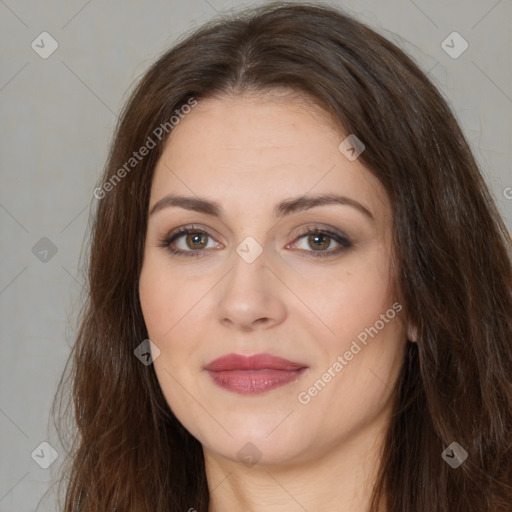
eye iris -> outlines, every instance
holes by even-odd
[[[313,234],[308,237],[308,243],[311,243],[311,246],[314,247],[316,246],[317,248],[324,249],[328,248],[330,242],[328,237],[326,235],[318,234]],[[320,245],[319,246],[316,242],[320,239],[324,239],[324,243]]]
[[[188,247],[194,249],[200,249],[205,247],[207,243],[206,240],[206,236],[208,235],[201,233],[191,233],[186,236],[187,245]],[[198,240],[203,239],[202,245],[201,242],[199,242],[201,245],[196,244],[193,242]],[[188,242],[192,240],[193,240],[192,244],[188,244],[190,243]]]

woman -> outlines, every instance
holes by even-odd
[[[89,295],[72,355],[73,402],[78,431],[69,459],[65,511],[143,511],[320,510],[389,512],[512,511],[512,294],[511,241],[462,133],[445,101],[415,64],[394,45],[358,21],[332,8],[307,4],[274,4],[228,19],[207,24],[163,55],[142,78],[123,111],[103,178],[94,193],[97,203],[90,256]]]

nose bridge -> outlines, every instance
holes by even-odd
[[[229,284],[229,293],[235,294],[241,297],[250,296],[254,298],[258,295],[265,295],[268,293],[267,286],[270,273],[267,267],[269,257],[268,248],[264,249],[262,245],[252,236],[247,236],[236,246],[231,260],[232,269],[228,276]]]
[[[281,322],[285,311],[285,307],[281,295],[281,290],[268,267],[270,255],[253,236],[248,236],[239,243],[232,255],[231,270],[226,277],[226,281],[219,298],[219,318],[221,322],[237,325],[246,329],[256,322],[261,323],[265,318],[265,324],[273,324]]]

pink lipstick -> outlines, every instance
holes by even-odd
[[[259,394],[297,380],[302,373],[307,369],[307,365],[291,361],[268,354],[259,354],[248,356],[237,354],[228,354],[212,361],[204,367],[216,384],[225,389],[241,394]]]

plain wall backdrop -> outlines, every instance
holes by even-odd
[[[79,263],[82,244],[88,233],[88,215],[95,200],[92,193],[101,175],[119,111],[137,80],[157,57],[187,32],[216,16],[263,3],[227,0],[189,0],[113,1],[87,0],[32,2],[24,0],[0,0],[0,117],[3,129],[0,144],[1,166],[0,219],[2,243],[0,281],[1,341],[0,374],[0,512],[56,510],[52,494],[39,501],[56,477],[63,454],[48,428],[50,406],[75,334],[76,318],[83,286]],[[512,85],[512,2],[508,0],[388,0],[342,0],[329,2],[348,11],[405,50],[431,78],[448,100],[467,137],[505,220],[512,228]],[[47,442],[59,453],[53,465],[51,449]]]

